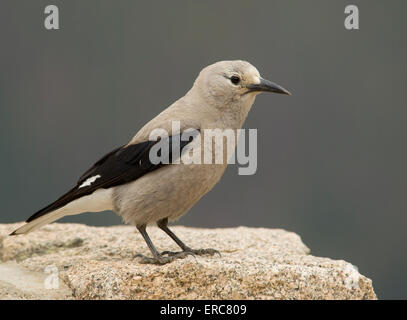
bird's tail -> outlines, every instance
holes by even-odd
[[[9,235],[13,235],[26,234],[39,228],[45,225],[53,222],[63,217],[63,216],[67,215],[66,210],[60,209],[59,209],[44,215],[36,219],[29,222],[17,229]]]
[[[40,211],[42,215],[34,215],[27,220],[27,223],[14,231],[10,235],[26,234],[39,228],[45,225],[53,222],[67,215],[74,215],[86,212],[95,212],[109,210],[113,210],[113,207],[111,197],[111,190],[103,189],[99,189],[91,194],[72,201],[60,208],[44,213]]]

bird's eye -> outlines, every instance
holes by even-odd
[[[232,76],[230,79],[232,83],[236,85],[237,84],[240,82],[240,78],[237,76]]]

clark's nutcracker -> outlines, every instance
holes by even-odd
[[[155,129],[165,129],[169,134],[169,141],[182,132],[191,129],[196,129],[201,138],[194,137],[186,142],[180,142],[181,151],[186,145],[204,141],[201,134],[207,129],[236,130],[241,128],[254,101],[257,94],[264,92],[271,92],[283,94],[290,94],[287,90],[272,82],[261,78],[257,69],[246,61],[220,61],[203,69],[186,95],[178,100],[145,125],[132,139],[129,143],[110,152],[98,161],[80,177],[75,187],[55,201],[28,218],[27,223],[14,231],[11,235],[25,234],[67,215],[74,215],[85,212],[94,212],[112,210],[121,216],[126,223],[135,225],[142,235],[152,253],[152,259],[139,255],[140,262],[162,264],[170,262],[177,258],[182,258],[189,254],[211,254],[218,253],[215,249],[191,249],[169,230],[167,223],[179,218],[198,202],[203,195],[210,191],[223,175],[227,165],[227,160],[220,164],[174,164],[152,163],[148,153],[157,141],[149,141],[150,133]],[[179,245],[182,251],[158,253],[146,232],[146,226],[154,222]],[[173,121],[179,121],[179,132],[173,132]],[[237,146],[235,139],[233,149]]]

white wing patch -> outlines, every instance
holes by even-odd
[[[81,184],[78,188],[78,189],[84,187],[89,186],[99,178],[101,178],[101,175],[96,175],[94,176],[89,178]]]

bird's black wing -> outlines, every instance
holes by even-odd
[[[102,188],[106,189],[133,181],[150,172],[159,168],[165,164],[161,163],[155,164],[151,162],[149,156],[150,150],[158,141],[146,141],[144,142],[120,147],[112,151],[103,157],[97,162],[79,178],[76,186],[52,203],[29,217],[26,222],[29,222],[52,211],[59,209],[74,200],[93,193],[97,189]],[[185,146],[191,142],[200,131],[196,129],[195,134],[190,135],[190,139],[186,141],[180,140],[181,134],[168,137],[168,154],[165,158],[169,160],[165,163],[170,163],[180,156],[172,154],[172,143],[179,140],[180,154]]]

